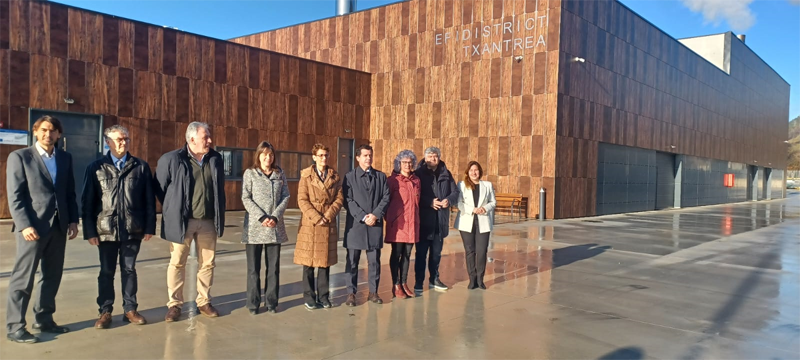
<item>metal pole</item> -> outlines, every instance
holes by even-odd
[[[338,16],[347,14],[352,12],[355,11],[356,7],[356,0],[336,0],[336,15]]]
[[[545,220],[546,206],[546,193],[545,188],[541,187],[539,193],[539,207],[540,211],[539,214],[539,219],[540,221]]]

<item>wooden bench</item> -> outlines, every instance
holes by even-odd
[[[515,217],[517,221],[527,217],[527,213],[528,199],[521,194],[505,193],[496,193],[495,196],[496,202],[495,215],[508,215],[513,221]],[[456,213],[458,210],[454,205],[451,209],[451,213]],[[451,216],[451,225],[453,219]]]
[[[507,193],[496,193],[495,196],[496,202],[495,215],[509,215],[513,220],[516,215],[516,220],[521,220],[523,218],[527,218],[527,213],[528,199],[521,194]]]

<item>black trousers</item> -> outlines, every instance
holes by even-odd
[[[414,243],[391,243],[392,249],[390,259],[390,267],[393,284],[398,285],[407,283],[407,280],[410,262],[411,253],[414,246]]]
[[[123,300],[123,308],[124,312],[135,311],[138,307],[136,295],[138,287],[138,281],[135,266],[135,262],[139,252],[141,244],[141,240],[129,240],[121,242],[100,242],[98,246],[100,262],[100,273],[98,277],[98,292],[97,303],[99,307],[99,313],[107,312],[112,313],[115,297],[114,280],[117,262],[119,262]]]
[[[367,255],[368,265],[368,271],[369,293],[377,293],[380,277],[380,261],[381,251],[380,249],[372,250],[363,250],[347,249],[346,273],[348,273],[350,278],[347,285],[349,295],[357,293],[358,275],[358,267],[362,251],[365,251]]]
[[[441,259],[441,255],[443,247],[443,240],[437,236],[437,238],[433,240],[421,240],[416,244],[415,265],[415,288],[421,288],[424,281],[426,261],[429,273],[429,281],[432,282],[439,277],[439,266]]]
[[[35,241],[26,241],[20,231],[15,232],[15,237],[17,248],[15,263],[10,278],[8,288],[7,313],[7,329],[10,334],[26,327],[27,323],[25,319],[33,288],[36,271],[41,261],[41,273],[38,285],[38,297],[34,305],[34,309],[36,323],[46,323],[53,322],[53,314],[56,310],[55,300],[62,278],[66,241],[66,233],[62,232],[58,226],[60,220],[56,217],[48,234]]]
[[[247,270],[247,296],[246,307],[249,309],[257,309],[261,303],[261,283],[260,279],[261,267],[261,256],[263,250],[265,261],[265,300],[266,305],[273,307],[278,306],[279,292],[280,254],[281,244],[246,244]]]
[[[303,276],[304,300],[308,303],[313,303],[325,299],[329,299],[329,283],[330,267],[320,267],[318,268],[303,266]],[[317,276],[315,280],[314,272],[317,268]]]
[[[482,282],[484,277],[487,261],[487,256],[490,232],[482,233],[478,233],[478,220],[474,219],[472,232],[460,232],[465,250],[466,267],[470,277],[470,281],[475,282],[477,281]]]

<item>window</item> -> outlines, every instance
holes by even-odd
[[[304,169],[309,167],[314,163],[313,158],[311,154],[300,154],[300,163],[301,169]]]
[[[252,162],[252,154],[253,150],[249,149],[229,148],[217,148],[217,150],[222,155],[223,161],[224,174],[226,180],[241,180],[245,169],[249,167]]]
[[[223,156],[223,162],[225,179],[229,181],[242,180],[244,171],[252,165],[255,149],[231,148],[226,148],[220,147],[216,149]],[[312,154],[304,153],[281,151],[276,151],[276,163],[284,172],[288,180],[298,180],[300,177],[300,171],[312,165],[313,163]]]
[[[286,175],[287,179],[294,180],[299,179],[301,170],[310,166],[313,163],[312,154],[292,152],[277,151],[276,161]]]

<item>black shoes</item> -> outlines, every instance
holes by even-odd
[[[476,280],[474,279],[470,279],[469,283],[467,287],[470,290],[479,288]]]
[[[33,325],[33,329],[39,330],[42,332],[60,334],[68,333],[70,331],[68,327],[58,326],[54,321],[49,323],[45,323],[41,324],[37,323]]]
[[[13,333],[7,334],[7,340],[18,343],[35,343],[39,341],[37,337],[33,335],[23,328]]]
[[[416,297],[420,297],[423,295],[423,291],[422,282],[416,282],[414,288],[414,294]]]
[[[438,278],[431,281],[430,282],[429,286],[437,290],[442,291],[446,291],[449,289],[448,286],[443,283],[442,283]]]
[[[487,287],[483,281],[484,280],[478,280],[477,286],[481,289],[486,290],[487,288]]]
[[[267,305],[265,308],[266,312],[273,313],[277,313],[277,305]]]
[[[306,309],[311,310],[315,310],[320,308],[318,304],[314,301],[306,301],[305,304]]]
[[[248,309],[249,313],[252,315],[258,315],[260,311],[259,308],[254,308],[256,309]]]
[[[328,309],[332,307],[332,305],[328,298],[326,298],[319,300],[318,305],[321,306],[323,308]]]

